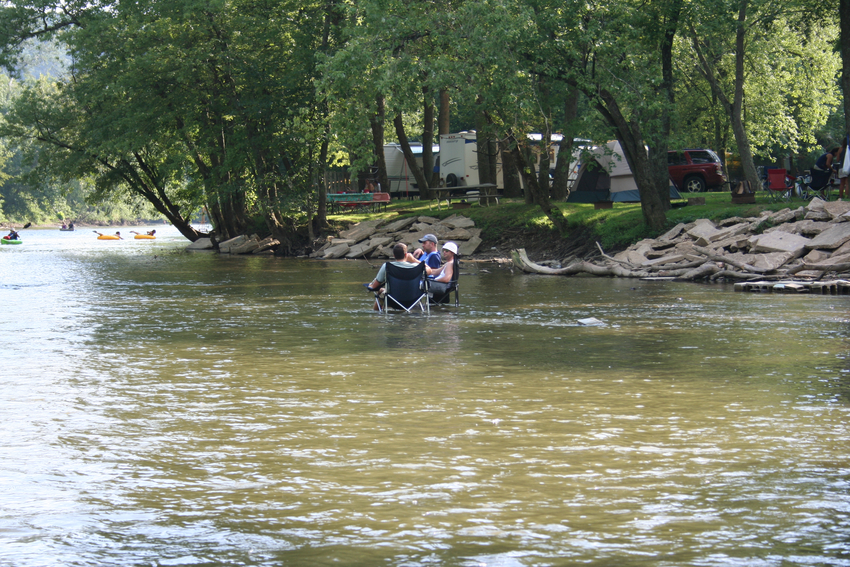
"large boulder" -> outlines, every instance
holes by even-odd
[[[353,240],[357,242],[361,241],[369,237],[377,231],[377,227],[384,222],[381,218],[377,220],[365,221],[356,224],[349,229],[339,233],[340,237]]]
[[[230,247],[230,254],[249,254],[253,252],[259,248],[259,241],[255,234],[254,236],[247,239],[243,242],[236,245]]]
[[[835,223],[827,229],[821,232],[811,240],[808,245],[809,248],[826,249],[832,250],[838,248],[848,241],[850,241],[850,223],[844,222],[839,223]]]
[[[219,244],[219,253],[231,253],[231,249],[236,246],[241,245],[249,239],[247,235],[240,235],[220,243]]]
[[[212,250],[214,247],[211,238],[200,238],[187,246],[186,250],[192,251],[205,250]]]
[[[344,256],[349,252],[350,248],[349,244],[338,244],[331,247],[325,250],[323,257],[325,259],[335,259],[340,258]]]
[[[751,252],[761,253],[778,252],[791,252],[795,258],[801,256],[805,253],[807,246],[811,247],[811,240],[801,236],[794,234],[779,231],[753,236],[749,241]]]

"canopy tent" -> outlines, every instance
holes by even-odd
[[[580,167],[575,181],[572,186],[567,202],[578,203],[615,202],[640,202],[640,197],[637,185],[619,142],[615,140],[608,142],[604,148],[597,146],[590,149],[591,158],[586,159]],[[670,199],[682,199],[674,185],[670,182]]]

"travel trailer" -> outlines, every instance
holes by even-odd
[[[400,144],[385,144],[383,148],[389,184],[388,192],[395,198],[407,198],[411,196],[418,195],[419,191],[416,181],[406,161]],[[411,143],[411,148],[418,165],[422,168],[422,158],[423,146],[418,143]],[[436,161],[439,157],[440,145],[433,145],[432,150]]]

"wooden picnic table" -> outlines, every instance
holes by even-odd
[[[450,208],[452,198],[474,198],[481,204],[488,206],[493,199],[498,206],[498,189],[496,184],[489,184],[449,187],[440,187],[432,189],[436,197],[438,210],[441,210],[441,202],[445,200]]]
[[[359,206],[366,206],[370,207],[382,205],[385,207],[389,200],[389,194],[377,192],[375,193],[338,193],[326,195],[327,201],[330,206],[332,214],[339,213],[343,207],[353,208]]]

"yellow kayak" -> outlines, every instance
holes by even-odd
[[[156,237],[152,235],[142,234],[137,234],[133,237],[136,239],[155,239]]]

